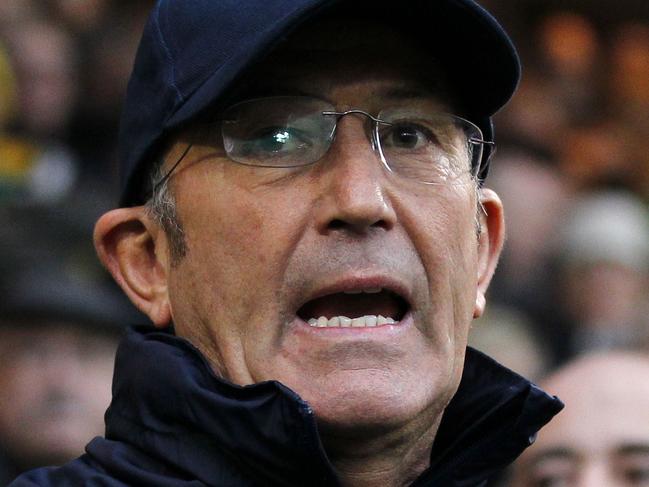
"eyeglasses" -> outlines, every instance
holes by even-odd
[[[310,165],[322,159],[335,140],[337,125],[342,118],[349,115],[367,117],[366,131],[372,147],[387,170],[404,178],[432,185],[467,184],[477,178],[485,143],[493,146],[493,142],[483,140],[482,132],[475,124],[458,116],[437,112],[417,105],[383,109],[376,117],[362,110],[354,109],[341,112],[328,102],[317,98],[298,96],[278,96],[243,101],[232,106],[223,113],[219,123],[223,147],[228,158],[238,163],[250,166],[277,168],[292,168]],[[172,168],[154,187],[161,185],[171,174],[187,153],[191,145]],[[219,129],[211,125],[207,135],[218,134]]]

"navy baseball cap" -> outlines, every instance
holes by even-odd
[[[465,109],[462,114],[480,126],[487,141],[493,138],[492,115],[508,101],[516,89],[520,76],[520,62],[513,43],[492,15],[473,0],[412,0],[408,2],[396,2],[391,0],[159,0],[148,19],[138,51],[128,88],[120,126],[119,147],[121,178],[121,206],[141,205],[145,200],[149,169],[170,133],[222,102],[227,93],[253,66],[282,42],[298,27],[320,15],[335,13],[337,7],[352,6],[387,21],[391,25],[417,37],[423,47],[432,53],[437,63],[441,64]],[[482,179],[487,175],[490,147],[486,145],[480,172]]]

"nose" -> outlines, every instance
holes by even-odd
[[[355,234],[364,234],[373,229],[391,230],[396,221],[396,214],[387,190],[387,174],[364,129],[365,117],[352,115],[340,119],[337,126],[336,137],[321,166],[323,172],[320,176],[322,197],[318,221],[319,233],[344,232]]]

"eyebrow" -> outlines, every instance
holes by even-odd
[[[628,443],[620,446],[615,450],[616,454],[621,455],[649,455],[649,443]]]

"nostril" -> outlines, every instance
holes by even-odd
[[[334,230],[338,229],[342,229],[344,228],[346,224],[342,220],[338,219],[334,219],[329,223],[328,228]]]
[[[373,227],[380,228],[384,230],[389,230],[391,225],[386,220],[382,219],[380,220],[378,220],[372,224]]]
[[[364,222],[360,223],[359,222],[347,221],[340,219],[334,219],[329,222],[327,229],[330,230],[350,230],[356,232],[361,232],[372,227],[381,229],[388,230],[390,226],[388,222],[384,219],[380,219],[368,225]]]

